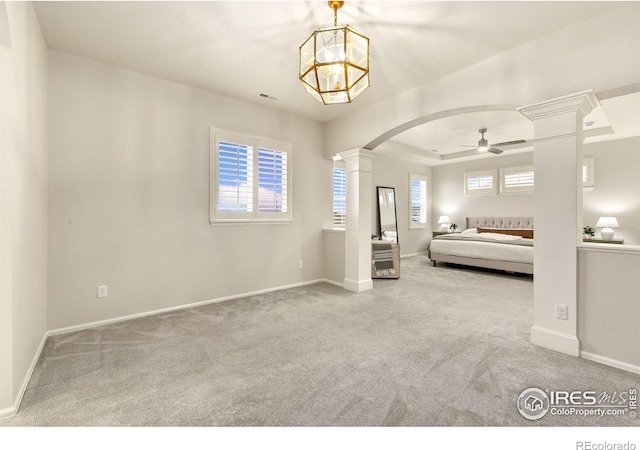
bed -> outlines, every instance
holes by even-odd
[[[533,274],[533,217],[467,217],[466,222],[466,229],[460,233],[451,233],[435,236],[428,247],[428,256],[436,267],[438,262],[500,270],[518,273]]]

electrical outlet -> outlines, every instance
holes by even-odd
[[[98,286],[97,291],[97,297],[100,298],[105,298],[108,296],[108,292],[106,284],[102,286]]]
[[[304,265],[303,264],[303,260],[299,260],[298,264],[298,268],[301,269],[303,269]]]
[[[568,305],[556,304],[556,318],[564,320],[568,320]]]

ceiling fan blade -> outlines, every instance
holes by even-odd
[[[528,141],[524,140],[520,139],[521,140],[517,140],[504,142],[494,144],[494,146],[506,146],[520,144],[526,143]]]
[[[499,154],[503,153],[503,151],[495,147],[490,147],[488,150],[488,152],[493,153],[498,155]]]
[[[467,147],[476,148],[478,147],[476,143],[476,145],[470,145],[460,144],[460,147]]]

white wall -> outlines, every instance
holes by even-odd
[[[398,237],[401,249],[401,255],[409,255],[426,251],[431,234],[432,222],[428,221],[428,228],[409,229],[409,173],[414,173],[427,175],[428,208],[431,209],[433,184],[431,179],[432,167],[389,158],[380,153],[373,159],[373,180],[374,198],[377,203],[376,186],[395,187]],[[378,230],[378,209],[377,204],[373,207],[372,223],[372,230]]]
[[[433,167],[433,201],[432,220],[437,222],[439,215],[448,215],[452,222],[458,224],[460,230],[465,229],[465,217],[488,216],[522,216],[529,217],[534,215],[533,208],[533,193],[499,193],[495,195],[485,195],[464,196],[464,173],[488,169],[497,169],[508,167],[524,166],[533,164],[533,152],[512,155],[504,154],[483,159]]]
[[[588,144],[584,146],[584,157],[594,157],[595,189],[583,192],[583,219],[584,225],[594,226],[600,216],[616,216],[621,227],[614,230],[616,237],[625,238],[625,244],[640,244],[640,137]],[[596,237],[600,236],[600,229],[596,229]]]
[[[326,209],[317,206],[331,204],[331,161],[322,157],[322,125],[281,112],[245,103],[182,85],[51,50],[49,54],[50,139],[49,266],[49,329],[55,329],[324,278],[322,227],[330,218]],[[285,225],[209,225],[209,135],[211,126],[293,142],[293,223]],[[109,298],[97,300],[97,285],[108,285]],[[298,269],[298,260],[304,260],[304,269]]]
[[[0,410],[12,404],[14,400],[12,362],[13,358],[12,327],[12,295],[11,291],[12,271],[11,230],[11,174],[10,165],[12,96],[11,95],[13,80],[12,52],[11,48],[0,45],[0,96],[3,100],[0,104]],[[4,4],[0,4],[0,9],[5,9]]]
[[[593,244],[586,244],[578,250],[578,336],[580,340],[582,356],[625,369],[640,373],[640,352],[637,347],[640,340],[640,299],[638,295],[640,289],[640,246],[628,246]]]
[[[47,51],[32,4],[28,2],[5,2],[11,42],[11,55],[2,50],[2,62],[9,64],[3,68],[2,91],[10,90],[11,139],[3,139],[2,162],[9,174],[3,180],[2,243],[9,237],[10,248],[2,248],[2,312],[11,314],[1,319],[0,326],[11,331],[10,348],[4,343],[0,354],[3,364],[10,364],[11,375],[1,379],[0,414],[10,414],[16,406],[37,356],[46,331],[47,293],[47,166],[48,160],[47,137]],[[3,118],[7,117],[7,105],[1,107]]]
[[[324,268],[325,278],[338,284],[342,285],[345,277],[345,231],[339,230],[325,229],[323,234],[324,238],[323,248],[324,252]]]

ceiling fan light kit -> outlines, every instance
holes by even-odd
[[[348,25],[342,26],[337,26],[337,12],[343,5],[345,1],[328,1],[329,6],[334,10],[334,26],[316,29],[311,35],[299,48],[299,77],[308,93],[325,105],[330,104],[350,103],[369,86],[369,38],[353,29]]]
[[[480,152],[487,152],[489,149],[488,142],[484,137],[484,133],[488,130],[485,128],[479,130],[482,136],[480,140],[478,142],[478,146],[477,150]]]
[[[478,130],[481,134],[481,138],[478,142],[477,151],[483,153],[488,152],[496,154],[500,154],[504,152],[496,147],[489,145],[488,140],[484,137],[484,133],[488,132],[486,128],[482,128]]]

